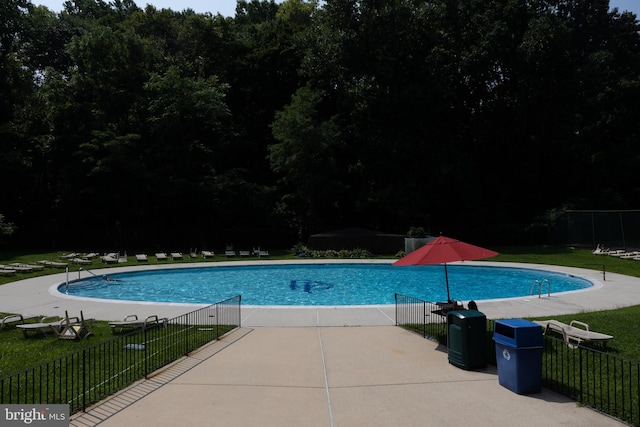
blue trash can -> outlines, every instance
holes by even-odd
[[[543,332],[540,325],[523,319],[509,319],[505,320],[495,321],[493,338],[496,348],[496,356],[499,384],[518,394],[528,394],[541,392],[542,384],[542,364]]]

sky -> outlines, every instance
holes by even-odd
[[[157,9],[169,8],[175,11],[181,11],[185,9],[190,8],[197,13],[211,12],[213,14],[219,13],[224,16],[231,17],[235,15],[236,0],[134,0],[139,7],[143,8],[148,4],[153,4]],[[621,11],[628,10],[640,17],[640,0],[610,0],[610,4],[611,8],[616,7]],[[43,5],[55,12],[61,12],[63,4],[65,0],[32,0],[32,3]],[[278,4],[282,0],[276,0]]]

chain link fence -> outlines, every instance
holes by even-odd
[[[566,210],[557,215],[551,231],[551,236],[552,243],[594,248],[598,245],[609,248],[622,249],[640,249],[640,210]]]

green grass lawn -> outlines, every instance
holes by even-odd
[[[77,351],[113,337],[107,321],[95,321],[91,329],[93,335],[87,339],[75,341],[61,340],[52,332],[47,335],[39,334],[35,335],[31,334],[25,339],[21,330],[12,325],[5,328],[0,332],[0,378],[40,364]],[[1,317],[5,313],[0,313]]]

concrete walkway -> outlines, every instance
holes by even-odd
[[[242,306],[243,327],[90,409],[71,418],[72,426],[173,426],[177,425],[348,426],[432,425],[453,426],[530,426],[551,425],[576,426],[619,426],[623,424],[549,391],[527,396],[518,395],[499,385],[495,367],[479,371],[466,371],[449,364],[446,348],[395,326],[394,306],[355,307],[282,308]],[[566,272],[588,278],[597,284],[592,290],[547,296],[493,301],[478,301],[479,309],[490,318],[549,316],[640,304],[640,279],[608,273],[604,282],[600,272],[559,267],[526,265],[526,267]],[[195,307],[172,304],[127,304],[70,298],[51,291],[52,283],[65,280],[59,275],[0,285],[0,311],[59,315],[65,309],[75,313],[83,309],[85,316],[101,319],[118,319],[132,313],[174,317]]]
[[[470,426],[593,426],[604,427],[624,424],[579,405],[563,396],[548,391],[528,396],[518,395],[499,385],[494,367],[479,372],[462,370],[448,364],[446,349],[417,335],[394,326],[372,327],[271,327],[243,328],[193,354],[178,364],[73,418],[71,426],[144,427],[212,425],[245,426]]]

